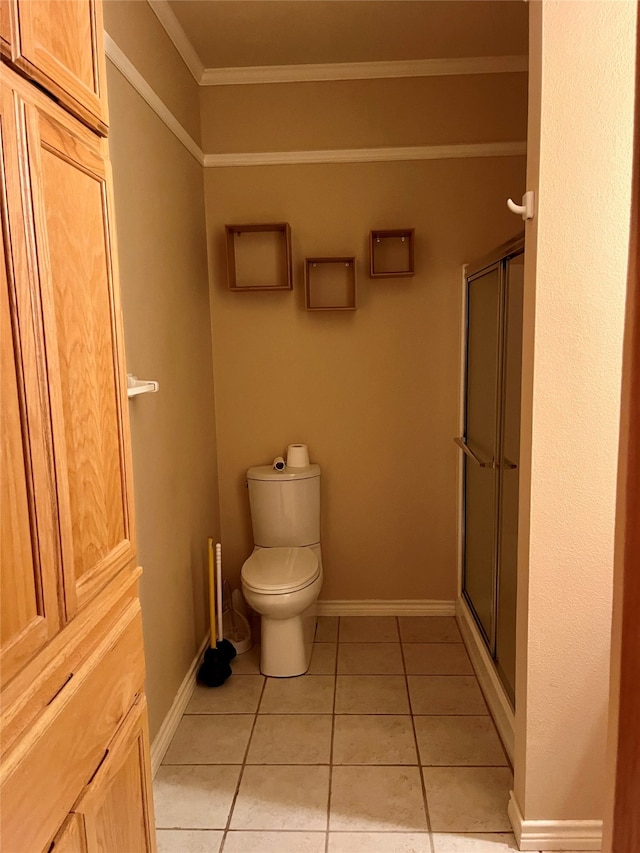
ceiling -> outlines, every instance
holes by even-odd
[[[522,0],[170,0],[169,5],[205,68],[229,68],[330,63],[392,61],[439,58],[523,55],[527,53],[528,5]]]

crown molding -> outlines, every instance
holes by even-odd
[[[467,75],[505,73],[519,73],[528,71],[528,57],[521,55],[509,56],[499,56],[387,61],[334,63],[223,68],[205,68],[199,83],[204,86],[280,83],[291,82],[313,82],[418,77]]]
[[[202,150],[167,107],[107,32],[104,31],[104,43],[106,56],[123,75],[149,106],[196,160],[200,165],[204,165],[205,156]]]
[[[200,165],[207,167],[222,167],[356,163],[430,160],[515,156],[526,155],[526,142],[508,142],[461,144],[433,146],[382,147],[374,148],[268,152],[205,154],[106,31],[104,35],[105,51],[109,59]]]
[[[352,163],[452,159],[490,157],[521,156],[526,154],[526,142],[507,142],[408,147],[389,147],[350,149],[237,153],[205,154],[204,167],[224,167]]]
[[[171,8],[167,0],[146,0],[163,27],[197,83],[200,84],[205,71],[203,64]]]

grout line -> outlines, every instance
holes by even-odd
[[[420,762],[420,754],[414,717],[408,678],[406,670],[406,661],[404,655],[404,650],[401,642],[401,654],[403,663],[405,680],[405,685],[411,716],[411,724],[414,736],[414,742],[416,753],[417,765],[423,797],[423,801],[427,826],[427,830],[429,834],[429,846],[431,853],[434,853],[434,846],[427,797],[426,788],[422,766]],[[398,622],[398,633],[399,631],[399,620]]]
[[[406,763],[396,761],[391,763],[356,763],[350,762],[333,765],[339,767],[428,767],[469,768],[510,768],[508,764],[426,764],[422,765],[418,762]],[[268,762],[261,762],[253,764],[247,764],[248,767],[286,767],[290,766],[301,767],[328,767],[330,762],[302,762],[289,761],[280,763]],[[190,766],[204,767],[208,766],[215,767],[227,766],[241,767],[245,765],[237,762],[205,763],[190,763],[184,764],[163,765],[169,767],[177,767]],[[199,827],[205,829],[221,829],[218,827]],[[191,829],[197,829],[198,827],[187,827]],[[409,716],[407,715],[392,715],[396,716]],[[312,832],[321,830],[308,830]],[[165,829],[169,827],[158,827]]]
[[[229,831],[231,821],[243,777],[247,759],[258,717],[260,707],[268,678],[264,677],[261,693],[257,704],[253,722],[244,755],[234,795],[230,807],[224,831],[222,843],[218,853],[222,853],[226,844],[227,835]]]
[[[335,734],[336,707],[337,697],[337,690],[338,664],[340,644],[340,635],[341,617],[338,617],[338,623],[336,635],[336,652],[334,666],[334,692],[332,714],[332,722],[330,743],[329,764],[329,785],[327,811],[327,832],[325,842],[325,853],[329,853],[330,812],[334,764],[333,763],[333,754]]]

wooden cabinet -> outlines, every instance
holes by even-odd
[[[149,759],[148,735],[146,728],[146,705],[143,697],[133,708],[110,745],[105,758],[74,810],[83,819],[88,853],[113,853],[117,851],[134,851],[138,853],[146,853],[155,849]]]
[[[98,0],[1,2],[0,7],[1,70],[0,87],[0,194],[2,263],[0,269],[0,592],[0,848],[10,853],[51,850],[124,853],[155,850],[144,689],[144,658],[135,546],[127,398],[107,141],[93,131],[105,129],[95,116],[104,116],[103,57],[99,41],[101,12]]]
[[[62,821],[102,762],[109,743],[138,695],[142,692],[144,679],[140,604],[136,601],[130,604],[113,628],[86,659],[82,661],[38,716],[28,733],[5,758],[0,776],[2,807],[0,815],[0,835],[8,850],[41,850],[54,835]]]
[[[2,38],[6,54],[17,68],[48,91],[72,113],[102,134],[106,134],[108,119],[105,79],[106,75],[103,45],[102,5],[96,0],[2,0],[0,15]]]
[[[7,206],[16,291],[31,294],[31,310],[36,310],[46,358],[34,365],[41,389],[45,388],[51,424],[51,441],[59,532],[61,607],[67,621],[119,571],[134,560],[129,442],[124,409],[126,398],[117,291],[113,284],[109,198],[103,142],[20,78],[5,74],[2,86],[2,112],[5,171],[23,179],[7,183]]]
[[[143,696],[133,707],[106,750],[103,760],[55,838],[52,847],[54,853],[152,853],[155,849],[149,756],[148,736],[146,722],[146,704]]]
[[[63,825],[63,826],[55,838],[52,846],[55,853],[88,853],[84,825],[79,814],[71,813]]]
[[[48,449],[36,367],[37,350],[28,288],[17,288],[13,256],[6,245],[7,221],[3,214],[1,241],[2,245],[2,265],[0,271],[0,422],[0,510],[2,535],[0,539],[0,686],[10,680],[60,629],[61,615],[57,591],[58,565],[52,506],[52,482],[48,465]],[[4,158],[0,187],[3,213],[6,209]],[[0,131],[4,142],[7,128],[0,112]]]
[[[9,58],[11,55],[11,33],[10,12],[9,3],[4,0],[0,0],[0,54]]]

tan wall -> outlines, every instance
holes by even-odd
[[[326,578],[321,599],[454,599],[456,592],[456,452],[453,442],[457,422],[461,265],[511,237],[519,230],[518,220],[506,210],[505,198],[523,192],[524,157],[506,158],[397,163],[208,169],[205,177],[214,344],[221,511],[226,573],[236,577],[252,546],[245,472],[250,465],[268,463],[292,442],[308,443],[313,460],[322,466],[322,544]],[[230,293],[226,288],[224,223],[288,221],[292,225],[295,281],[294,292]],[[358,256],[358,311],[316,313],[304,311],[302,266],[304,257],[343,255]],[[368,276],[367,244],[370,228],[416,227],[416,277],[371,281]]]
[[[527,234],[519,580],[515,768],[515,797],[525,820],[597,820],[603,814],[616,499],[616,484],[624,314],[628,255],[632,149],[636,3],[624,2],[531,3],[531,68],[528,189],[537,191],[538,214]]]
[[[526,134],[527,108],[527,74],[522,73],[377,80],[205,87],[201,89],[203,146],[206,153],[269,151],[383,146],[424,145],[525,140]]]
[[[160,392],[130,401],[139,561],[144,568],[141,591],[145,640],[151,736],[156,734],[206,632],[204,579],[206,575],[206,535],[219,536],[214,408],[202,169],[113,66],[107,64],[111,123],[110,145],[113,167],[128,372],[160,381]]]
[[[145,0],[103,0],[105,29],[167,107],[179,121],[196,143],[200,144],[200,120],[198,86],[155,14]]]

